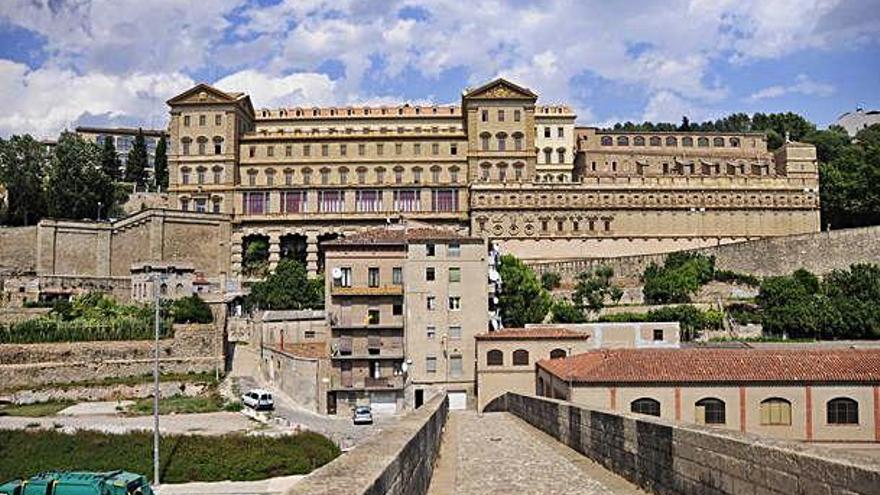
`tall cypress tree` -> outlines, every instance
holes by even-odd
[[[115,181],[119,180],[121,164],[112,137],[105,137],[103,144],[101,155],[101,169],[111,180]]]
[[[125,170],[125,180],[128,182],[134,182],[136,186],[142,188],[146,183],[146,169],[148,162],[148,158],[145,141],[142,129],[139,129],[132,148],[129,152]]]
[[[157,190],[167,190],[169,178],[168,175],[167,150],[167,145],[166,138],[163,136],[158,142],[155,153],[154,168],[154,181]]]

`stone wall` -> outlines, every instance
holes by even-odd
[[[690,250],[692,252],[716,256],[716,268],[762,276],[788,274],[799,268],[805,268],[815,273],[826,273],[834,269],[847,268],[851,263],[880,262],[880,226],[869,227],[767,238]],[[598,258],[587,258],[550,262],[529,262],[537,273],[554,272],[561,274],[565,283],[571,284],[578,273],[604,265],[614,268],[616,277],[625,282],[635,282],[651,263],[662,264],[667,254]]]
[[[303,357],[275,348],[263,346],[260,361],[260,369],[263,379],[286,394],[289,398],[300,406],[313,412],[322,414],[326,413],[326,383],[322,383],[322,378],[329,378],[329,372],[330,364],[329,359],[322,359]]]
[[[285,495],[424,495],[428,489],[448,412],[447,396],[443,395],[433,399],[420,408],[406,415],[394,425],[384,429],[381,435],[374,435],[337,459],[308,475],[296,484]]]
[[[95,381],[112,377],[138,376],[152,373],[154,343],[150,340],[138,341],[111,341],[33,344],[0,344],[0,389],[9,390],[52,384]],[[199,325],[175,325],[174,338],[160,340],[160,366],[163,373],[184,373],[210,371],[223,366],[222,333],[217,331],[213,324]]]
[[[23,273],[33,272],[36,268],[37,251],[36,249],[37,229],[36,225],[27,227],[0,227],[0,272]]]
[[[818,447],[706,427],[676,424],[648,416],[625,415],[590,409],[557,400],[508,393],[492,403],[492,409],[508,411],[577,451],[650,492],[666,494],[791,494],[798,493],[849,494],[877,494],[880,486],[880,462],[866,457],[850,456],[840,451],[832,452]]]

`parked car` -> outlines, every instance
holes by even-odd
[[[373,418],[372,413],[370,407],[366,406],[359,406],[355,408],[353,415],[353,422],[355,425],[362,424],[373,424]]]
[[[253,389],[242,395],[242,401],[243,405],[257,411],[266,411],[274,409],[274,400],[271,393],[262,389]]]

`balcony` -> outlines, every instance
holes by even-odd
[[[335,360],[400,360],[404,359],[403,340],[402,336],[382,337],[377,335],[364,338],[337,337],[331,340],[332,353],[331,358]]]
[[[375,378],[367,377],[362,380],[354,380],[350,377],[338,376],[333,376],[331,380],[330,391],[365,390],[377,391],[386,390],[400,390],[404,388],[404,379],[403,375]]]
[[[402,285],[385,285],[387,286],[371,287],[362,286],[352,287],[347,287],[335,286],[331,287],[331,295],[336,296],[402,296],[404,293]]]

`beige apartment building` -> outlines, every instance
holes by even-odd
[[[176,209],[230,214],[234,222],[228,257],[231,275],[242,275],[242,254],[255,238],[268,241],[270,267],[283,257],[296,257],[314,274],[323,269],[321,242],[385,224],[389,219],[410,219],[492,240],[504,251],[529,260],[615,256],[669,251],[764,237],[818,231],[819,227],[818,176],[814,146],[791,142],[770,153],[764,135],[748,133],[615,132],[575,126],[576,115],[565,105],[538,105],[535,92],[500,78],[476,89],[466,90],[457,106],[309,107],[254,109],[247,94],[223,92],[202,83],[170,100],[170,202]]]
[[[325,243],[326,309],[331,331],[331,384],[328,395],[328,412],[343,414],[356,405],[370,405],[375,413],[389,413],[420,406],[440,390],[449,392],[451,407],[464,408],[474,396],[475,366],[475,335],[487,331],[489,290],[486,242],[482,238],[465,237],[450,231],[407,222],[365,231]]]
[[[568,400],[590,407],[652,415],[677,421],[707,425],[787,439],[818,442],[880,442],[880,350],[876,349],[634,349],[596,350],[560,359],[538,361],[535,385],[539,395]]]

